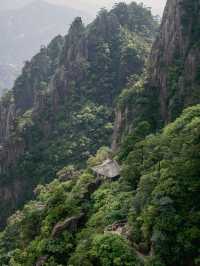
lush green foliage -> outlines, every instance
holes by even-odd
[[[75,20],[65,41],[64,49],[61,54],[62,41],[54,43],[53,47],[42,50],[18,80],[14,92],[14,100],[12,93],[6,94],[2,101],[5,106],[15,100],[21,106],[18,110],[21,115],[16,119],[15,129],[12,133],[13,138],[23,138],[26,149],[14,168],[4,178],[4,182],[9,183],[11,178],[21,177],[26,179],[24,198],[29,197],[33,188],[39,183],[45,183],[51,180],[57,175],[56,179],[48,185],[39,185],[35,190],[35,199],[25,205],[23,209],[9,218],[7,227],[0,235],[0,263],[4,266],[30,266],[42,263],[46,266],[172,266],[197,266],[200,261],[200,168],[200,105],[193,106],[183,111],[181,116],[158,132],[152,133],[159,124],[158,106],[155,95],[157,91],[148,88],[145,71],[142,72],[149,49],[149,44],[155,28],[154,22],[149,11],[134,3],[128,7],[124,4],[118,4],[109,12],[103,9],[94,22],[85,29],[79,18]],[[113,130],[113,109],[116,105],[121,111],[126,113],[129,126],[122,134],[123,142],[117,154],[113,154],[108,147]],[[91,168],[114,156],[122,166],[121,177],[115,181],[94,175]],[[182,71],[182,61],[177,61],[170,69],[169,97],[172,110],[175,118],[182,109],[181,105],[177,109],[178,97],[176,86]],[[33,82],[32,77],[35,81],[34,89],[45,103],[35,114],[31,101],[27,101],[28,108],[21,103],[23,97],[30,100],[31,87],[25,87],[26,82]],[[84,44],[86,39],[90,45],[87,57],[83,57],[81,50],[77,59],[77,45]],[[51,79],[53,74],[56,89],[52,104],[51,92]],[[49,68],[38,68],[41,62],[46,63]],[[69,75],[67,80],[63,79],[64,74]],[[26,92],[22,97],[21,89]]]
[[[199,152],[200,114],[200,105],[184,110],[183,115],[174,122],[166,127],[161,134],[149,136],[141,142],[134,144],[134,148],[128,155],[123,168],[123,176],[129,183],[133,182],[137,189],[133,204],[134,208],[130,220],[133,229],[132,234],[133,240],[139,245],[144,244],[150,252],[150,250],[160,257],[164,265],[187,265],[187,263],[198,260],[199,252],[199,242],[200,236],[199,219],[200,201],[198,192],[200,187],[199,174],[199,165],[200,161]]]
[[[90,174],[86,172],[79,177],[75,177],[70,181],[62,182],[61,184],[57,179],[47,186],[39,186],[36,190],[37,196],[37,200],[27,204],[21,212],[19,211],[9,219],[8,226],[1,236],[0,245],[0,254],[1,262],[5,265],[33,265],[41,256],[48,255],[46,265],[91,265],[121,265],[122,261],[128,266],[137,261],[136,257],[129,243],[122,237],[108,233],[108,235],[103,235],[108,225],[122,219],[126,219],[130,208],[133,196],[131,191],[129,191],[119,183],[105,183],[92,195],[88,186],[96,179]],[[85,217],[82,222],[83,229],[79,228],[75,232],[63,229],[56,238],[52,236],[52,232],[55,225],[68,217],[72,217],[80,214],[84,213]],[[112,251],[110,254],[110,243],[112,243]],[[110,258],[106,257],[109,253]]]
[[[117,4],[111,11],[101,10],[95,21],[85,28],[79,17],[73,22],[68,34],[65,39],[59,36],[54,39],[47,48],[43,47],[40,52],[31,61],[26,63],[22,74],[17,80],[13,90],[14,100],[17,116],[11,128],[11,142],[15,145],[18,141],[25,148],[21,155],[17,157],[17,161],[7,169],[0,174],[0,182],[8,187],[13,185],[16,179],[20,179],[22,190],[19,197],[12,199],[6,203],[0,203],[3,214],[2,221],[11,209],[7,206],[20,207],[24,201],[31,198],[33,188],[39,183],[43,184],[52,180],[57,172],[67,164],[71,164],[78,169],[85,167],[87,159],[97,151],[102,146],[110,146],[114,120],[114,108],[117,98],[133,74],[141,75],[157,26],[150,12],[142,6],[134,4],[129,5],[123,4]]]
[[[45,257],[46,265],[68,265],[72,266],[85,265],[114,266],[129,265],[144,266],[198,265],[199,257],[200,222],[199,217],[200,203],[199,192],[200,187],[199,174],[200,158],[199,154],[200,106],[198,105],[184,111],[181,117],[171,124],[164,128],[162,133],[145,137],[146,133],[142,129],[148,129],[148,124],[145,122],[140,125],[128,142],[126,140],[122,147],[121,156],[123,163],[122,176],[119,181],[111,182],[105,181],[94,187],[95,177],[91,175],[89,169],[81,175],[76,173],[67,181],[61,182],[56,180],[46,186],[40,186],[36,189],[37,199],[27,204],[22,211],[19,211],[9,219],[8,227],[1,233],[0,242],[0,257],[3,265],[11,265],[30,266],[40,259]],[[84,214],[80,225],[74,230],[69,228],[63,229],[55,237],[53,233],[55,225],[69,218],[78,216]],[[92,157],[89,161],[89,165],[96,165],[109,155],[110,151],[104,147],[98,152],[96,157]],[[74,168],[70,166],[58,172],[58,176],[68,172],[73,173]]]

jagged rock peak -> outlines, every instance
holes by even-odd
[[[91,154],[95,154],[99,147],[110,145],[112,134],[113,112],[115,100],[126,85],[131,75],[141,73],[149,51],[149,36],[154,36],[157,26],[151,27],[154,23],[154,19],[149,11],[137,5],[129,8],[129,15],[125,23],[120,19],[126,17],[124,10],[120,11],[120,6],[116,5],[111,12],[102,10],[95,21],[85,28],[80,17],[75,19],[65,39],[58,37],[51,42],[48,46],[44,48],[26,64],[21,75],[17,80],[13,89],[14,107],[14,113],[9,103],[6,108],[0,107],[0,121],[7,121],[6,125],[0,123],[0,137],[2,141],[0,164],[2,171],[2,180],[6,180],[5,174],[9,175],[9,183],[4,186],[9,190],[16,179],[22,180],[23,184],[21,185],[23,192],[17,194],[17,198],[10,197],[5,201],[0,201],[0,209],[5,209],[1,205],[11,206],[2,216],[0,211],[0,226],[5,223],[5,219],[13,210],[31,197],[33,190],[44,175],[44,182],[48,182],[54,178],[56,169],[61,169],[68,164],[77,164],[77,168],[81,168]],[[33,157],[38,159],[34,161],[33,172],[30,171],[29,164]],[[146,17],[150,21],[145,24]],[[6,172],[9,167],[11,174]],[[134,17],[137,12],[139,17]],[[25,154],[31,154],[28,158]],[[39,167],[44,163],[45,167]],[[26,165],[24,169],[21,164]],[[0,181],[1,191],[3,189]]]
[[[73,22],[69,30],[69,35],[71,36],[75,36],[79,37],[81,33],[82,34],[84,30],[84,27],[81,17],[77,17]]]

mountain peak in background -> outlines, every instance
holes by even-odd
[[[71,23],[76,16],[82,16],[85,23],[89,22],[91,19],[91,15],[84,11],[64,6],[50,4],[49,2],[42,0],[38,0],[34,1],[12,1],[12,5],[10,1],[2,2],[0,10],[0,34],[5,37],[1,39],[0,46],[0,96],[2,90],[5,89],[11,88],[15,79],[19,73],[25,61],[30,59],[39,50],[42,45],[47,45],[53,37],[60,34],[65,35]]]
[[[135,2],[115,4],[111,10],[101,9],[94,21],[85,27],[80,16],[76,17],[65,37],[57,36],[29,61],[25,65],[13,88],[0,99],[0,231],[0,266],[171,266],[200,266],[200,122],[200,0],[168,0],[159,32],[157,21],[149,9]]]

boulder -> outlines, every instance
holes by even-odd
[[[51,233],[52,238],[55,238],[59,236],[64,230],[68,230],[70,232],[76,232],[78,228],[78,226],[82,224],[85,216],[82,212],[80,215],[71,217],[64,220],[65,221],[59,222],[53,227],[52,234]]]

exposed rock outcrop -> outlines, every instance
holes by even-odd
[[[200,4],[198,0],[189,1],[187,0],[168,0],[165,10],[159,34],[153,46],[149,66],[150,64],[150,87],[159,89],[159,99],[161,116],[164,122],[168,122],[175,119],[182,110],[186,106],[198,103],[200,102],[199,84],[200,76],[199,72],[200,56],[200,48],[198,43],[200,35],[199,27],[200,19]]]
[[[130,125],[128,119],[128,106],[126,106],[124,110],[123,110],[119,108],[115,110],[115,119],[112,138],[112,143],[111,147],[113,152],[116,153],[119,148],[122,137],[123,134],[128,133],[130,129]]]
[[[132,74],[141,74],[147,56],[152,39],[155,34],[157,26],[150,12],[135,3],[128,5],[122,3],[115,6],[110,12],[102,10],[94,21],[86,27],[83,24],[81,18],[77,18],[72,24],[68,34],[65,38],[58,36],[46,47],[42,47],[40,51],[31,61],[26,63],[21,76],[17,79],[12,92],[12,99],[0,104],[0,163],[1,169],[0,184],[1,190],[5,184],[1,184],[2,179],[8,180],[6,188],[11,188],[15,179],[20,180],[25,185],[29,184],[28,189],[17,195],[25,201],[33,196],[33,191],[37,184],[51,181],[55,176],[56,172],[67,164],[82,164],[103,145],[110,145],[114,118],[113,112],[116,98],[124,88]],[[137,45],[127,45],[127,38]],[[135,19],[134,12],[138,12],[142,15]],[[4,203],[14,206],[14,199],[9,203]],[[140,45],[143,40],[146,45]]]
[[[12,99],[12,95],[8,93],[8,94],[4,96],[0,102],[0,139],[0,143],[9,138],[12,130],[15,117],[15,105]]]
[[[77,231],[78,228],[84,220],[84,216],[85,216],[82,212],[80,215],[71,217],[63,221],[56,224],[53,229],[52,234],[51,233],[52,238],[56,238],[57,237],[65,230],[67,230],[72,233]]]

